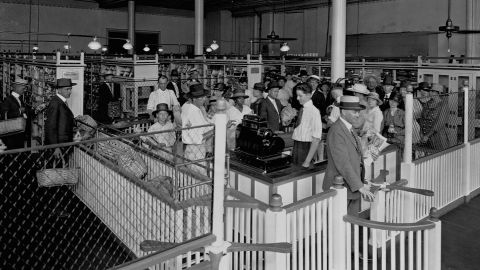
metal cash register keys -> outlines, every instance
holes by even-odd
[[[234,152],[236,157],[244,163],[259,169],[264,173],[268,173],[288,167],[291,163],[291,155],[282,154],[285,146],[285,143],[282,138],[278,137],[273,131],[267,128],[267,122],[256,115],[245,115],[239,128],[239,135],[236,140],[236,148]]]

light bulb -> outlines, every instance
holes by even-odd
[[[158,47],[158,52],[163,52],[164,50],[161,46],[159,49]]]
[[[124,43],[123,47],[125,50],[129,50],[133,49],[133,46],[127,38],[125,45]]]
[[[143,51],[148,52],[150,51],[150,49],[148,45],[147,43],[143,49]]]
[[[97,50],[101,48],[103,46],[99,43],[101,42],[98,42],[96,37],[94,37],[92,41],[88,43],[88,47],[93,50]]]
[[[216,50],[220,47],[219,46],[214,39],[212,43],[210,46],[210,47],[212,50]]]
[[[102,52],[105,52],[109,49],[106,47],[102,47],[101,51],[102,49]]]
[[[283,44],[280,49],[281,52],[287,52],[291,49],[290,48],[286,42],[284,43]]]
[[[65,50],[68,50],[72,47],[68,44],[66,44],[63,46]]]
[[[35,51],[38,51],[39,49],[38,45],[34,45],[32,49]]]
[[[210,53],[211,52],[213,51],[211,47],[207,47],[209,48],[206,48],[206,52]]]

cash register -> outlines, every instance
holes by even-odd
[[[285,147],[285,143],[283,139],[276,135],[272,130],[267,128],[267,121],[256,115],[245,115],[240,126],[238,126],[239,134],[236,140],[236,148],[234,151],[234,156],[244,164],[258,169],[265,173],[276,171],[290,166],[291,162],[291,156],[282,153]]]

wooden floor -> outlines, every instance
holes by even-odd
[[[478,196],[468,203],[461,206],[441,217],[442,225],[442,269],[445,270],[468,270],[466,269],[476,270],[480,269],[480,196]]]

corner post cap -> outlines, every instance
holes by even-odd
[[[282,210],[282,206],[283,204],[281,195],[277,194],[273,194],[271,197],[270,202],[270,209],[275,212],[281,211]]]
[[[343,188],[344,184],[344,180],[342,176],[338,175],[339,176],[335,176],[333,183],[333,187],[336,189],[339,189]]]
[[[434,207],[433,206],[430,210],[429,217],[430,220],[435,222],[440,220],[439,219],[440,215],[438,209]]]
[[[216,108],[217,112],[222,112],[222,113],[226,112],[227,106],[227,102],[225,100],[221,99],[216,102]]]

